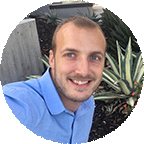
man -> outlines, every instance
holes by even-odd
[[[91,128],[94,110],[94,100],[92,94],[96,89],[101,81],[105,58],[106,44],[105,38],[100,28],[97,24],[92,21],[88,19],[83,17],[76,16],[67,20],[63,23],[58,26],[54,34],[52,42],[52,50],[50,51],[49,60],[50,67],[41,78],[29,80],[24,82],[19,82],[6,85],[3,88],[4,95],[7,102],[12,111],[22,124],[26,126],[30,130],[37,135],[54,142],[73,144],[87,143],[89,134]]]

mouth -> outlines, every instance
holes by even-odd
[[[74,80],[70,79],[72,82],[78,85],[83,85],[88,83],[89,82],[91,81],[86,81],[78,80]]]
[[[79,88],[87,88],[90,84],[92,81],[93,80],[81,80],[69,79],[69,80],[74,87]]]

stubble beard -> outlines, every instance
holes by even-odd
[[[83,102],[89,99],[91,96],[93,92],[88,96],[84,98],[79,99],[81,98],[75,98],[75,96],[69,93],[68,89],[66,89],[65,85],[67,85],[62,82],[60,82],[60,79],[63,80],[61,79],[63,78],[58,78],[57,73],[56,67],[55,66],[54,77],[55,78],[53,78],[55,86],[60,97],[64,97],[69,100],[73,102]],[[83,89],[75,89],[76,91],[81,92],[86,91]]]
[[[85,101],[85,99],[81,99],[80,101],[80,99],[72,98],[72,97],[69,93],[69,92],[65,87],[63,84],[64,83],[59,83],[59,79],[58,81],[57,76],[58,75],[54,74],[54,80],[55,86],[60,97],[64,97],[69,100],[75,102],[81,102]],[[77,90],[77,91],[81,92],[84,90],[78,89]]]

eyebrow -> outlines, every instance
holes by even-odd
[[[72,48],[67,48],[62,51],[60,52],[63,53],[67,51],[71,52],[75,52],[79,53],[80,52],[76,49]]]
[[[79,53],[80,51],[76,49],[72,48],[67,48],[62,51],[60,52],[63,53],[68,51],[69,52],[74,52]],[[95,51],[91,52],[91,56],[93,54],[98,54],[104,57],[104,54],[100,51]]]
[[[104,57],[105,55],[100,51],[95,51],[90,54],[96,54],[100,55]]]

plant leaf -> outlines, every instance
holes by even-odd
[[[117,48],[118,54],[119,68],[119,73],[121,78],[123,79],[124,77],[124,72],[123,74],[124,70],[124,57],[121,51],[118,41],[116,41]]]
[[[28,79],[36,79],[42,77],[39,75],[30,75],[25,77]]]
[[[125,78],[129,83],[130,87],[133,88],[132,72],[132,66],[133,60],[132,56],[131,43],[131,38],[129,38],[129,42],[127,48],[126,47],[125,60],[125,68],[124,66],[125,70],[125,73],[124,71],[125,77]]]
[[[141,52],[139,52],[135,60],[133,72],[133,80],[135,83],[136,79],[136,78],[139,73],[140,69],[142,66],[141,60],[142,61],[143,61],[142,58]]]
[[[131,97],[127,99],[129,100],[126,101],[126,103],[133,107],[136,99],[137,98]]]
[[[143,67],[141,67],[137,76],[135,80],[136,82],[140,82],[144,74],[144,65],[141,66]]]
[[[107,78],[113,82],[114,82],[120,79],[120,77],[111,70],[106,68],[104,68],[103,71],[103,75],[107,77]]]
[[[109,55],[110,54],[106,52],[106,56],[114,72],[118,75],[119,75],[119,69],[117,63],[115,59]]]
[[[122,79],[117,81],[116,80],[115,84],[119,83],[121,87],[123,92],[127,95],[129,95],[132,91],[131,87],[129,85],[128,81],[124,79]]]
[[[107,78],[108,77],[103,76],[102,79],[104,81],[108,84],[115,90],[119,92],[121,92],[121,86],[120,88],[119,84],[114,84],[115,81],[112,81]]]
[[[113,93],[109,92],[100,92],[102,93],[97,93],[93,95],[95,100],[105,100],[112,99],[116,99],[120,98],[121,99],[128,98],[128,96],[120,94]]]
[[[46,66],[48,69],[50,67],[49,63],[45,60],[43,58],[39,58]]]

